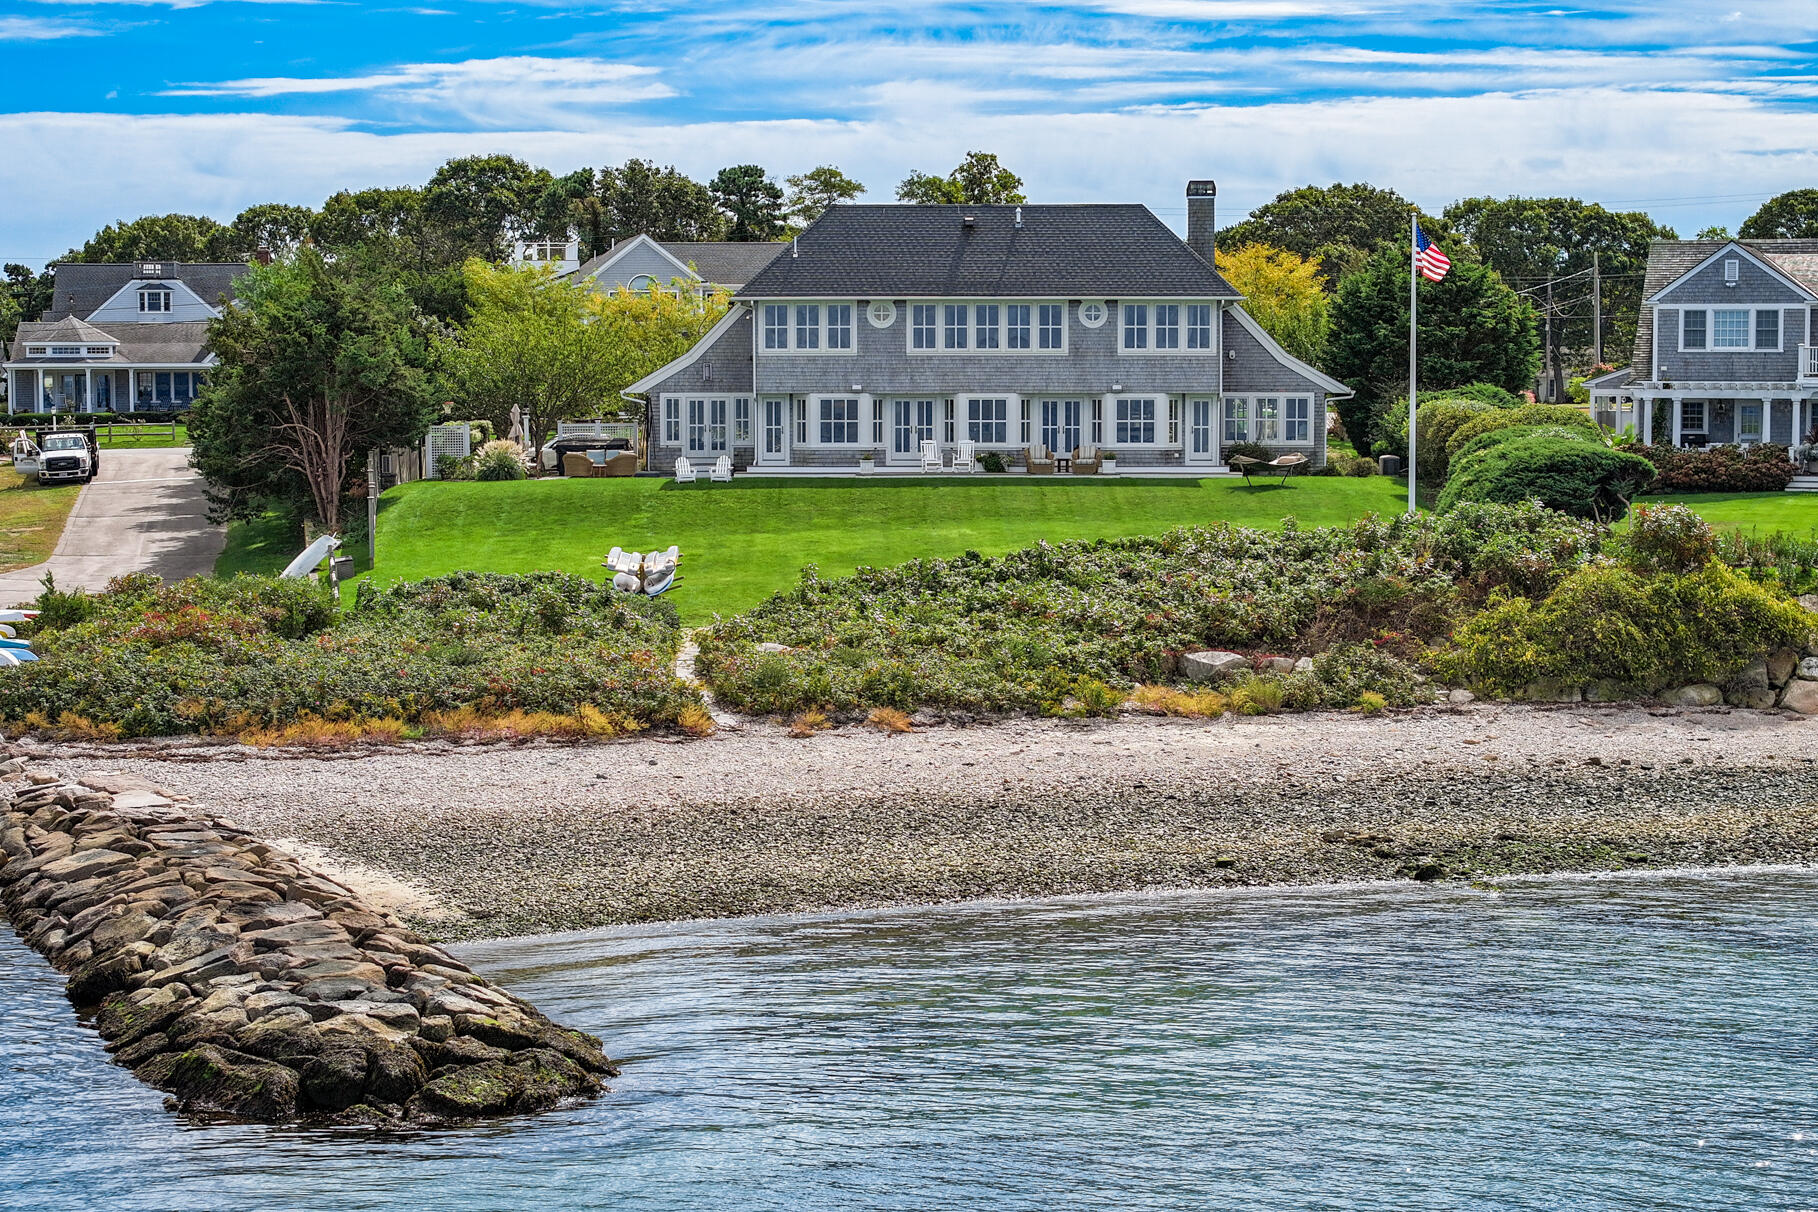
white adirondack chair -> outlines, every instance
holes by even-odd
[[[691,462],[683,455],[677,458],[675,464],[675,480],[679,483],[691,483],[696,481],[697,473]]]
[[[968,440],[960,440],[953,461],[952,470],[956,472],[972,472],[976,470],[976,463],[974,443]]]
[[[920,463],[922,472],[940,472],[943,468],[943,459],[938,444],[932,440],[923,440],[920,445]]]
[[[714,482],[731,483],[733,476],[733,467],[729,456],[723,455],[717,458],[710,471],[710,479]]]

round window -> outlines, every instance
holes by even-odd
[[[648,291],[654,286],[655,280],[653,276],[645,274],[640,274],[631,279],[628,284],[629,289],[636,292]]]
[[[1082,302],[1079,313],[1080,322],[1087,328],[1097,328],[1103,325],[1108,315],[1108,310],[1105,304],[1094,301]]]
[[[890,326],[896,318],[896,307],[891,301],[873,301],[868,308],[868,318],[873,327],[882,329]]]

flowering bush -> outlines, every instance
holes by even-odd
[[[1735,446],[1715,446],[1702,449],[1682,449],[1666,445],[1632,445],[1621,448],[1647,459],[1656,468],[1657,478],[1652,491],[1660,493],[1753,492],[1783,491],[1796,473],[1786,446],[1773,443],[1759,443],[1745,449]]]
[[[1620,550],[1626,563],[1643,571],[1681,573],[1695,571],[1711,561],[1717,553],[1717,542],[1712,526],[1694,511],[1682,505],[1636,506],[1628,531],[1621,541]]]

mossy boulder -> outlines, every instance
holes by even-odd
[[[339,1112],[362,1101],[369,1067],[369,1056],[362,1048],[344,1045],[337,1045],[326,1049],[304,1063],[299,1071],[304,1107],[318,1111]]]
[[[96,1027],[101,1036],[117,1047],[129,1045],[146,1036],[162,1032],[186,1010],[194,1006],[188,999],[174,999],[134,1004],[124,992],[107,995],[97,1012]]]
[[[214,1110],[245,1118],[264,1121],[281,1121],[296,1117],[301,1086],[298,1074],[289,1068],[248,1054],[206,1045],[173,1055],[160,1085],[175,1094],[182,1111]],[[147,1067],[157,1066],[162,1057]]]
[[[411,1110],[446,1119],[463,1119],[502,1114],[508,1110],[524,1088],[526,1075],[500,1061],[489,1061],[447,1072],[428,1082],[411,1102]]]

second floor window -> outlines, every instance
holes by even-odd
[[[852,306],[848,304],[836,304],[827,306],[827,349],[852,349]]]
[[[796,310],[796,348],[802,350],[810,350],[819,348],[820,327],[820,307],[816,305],[797,305]]]
[[[1026,304],[1010,304],[1005,309],[1005,344],[1007,348],[1018,349],[1030,349],[1030,330],[1031,306]]]
[[[1189,304],[1187,308],[1188,348],[1196,350],[1209,350],[1213,349],[1211,322],[1213,308],[1209,305],[1201,304]]]
[[[932,304],[915,304],[912,310],[912,344],[915,349],[936,349],[936,337],[938,310],[937,306]]]
[[[764,307],[764,348],[769,349],[787,349],[789,325],[788,320],[788,309],[786,305],[771,304]]]
[[[138,294],[139,310],[146,313],[167,313],[171,311],[171,290],[163,288],[141,289]]]
[[[982,350],[999,348],[999,327],[1000,305],[992,304],[981,304],[973,308],[976,335],[975,348]]]
[[[1042,349],[1057,350],[1063,348],[1063,332],[1064,304],[1042,304],[1039,310],[1039,342]]]
[[[1128,349],[1143,349],[1148,347],[1148,306],[1143,304],[1126,304],[1123,308],[1123,348]]]
[[[1701,350],[1706,348],[1706,313],[1701,310],[1690,310],[1683,313],[1683,328],[1681,348],[1688,350]]]
[[[1749,348],[1749,328],[1750,312],[1745,309],[1713,309],[1711,317],[1711,343],[1713,348]]]
[[[1158,349],[1178,349],[1180,344],[1179,322],[1180,306],[1175,304],[1159,304],[1155,306],[1154,337],[1154,347]]]
[[[1755,345],[1756,349],[1777,350],[1780,346],[1780,311],[1776,309],[1764,309],[1755,312]]]
[[[969,307],[962,304],[958,305],[948,304],[944,309],[943,347],[947,349],[967,349]]]

